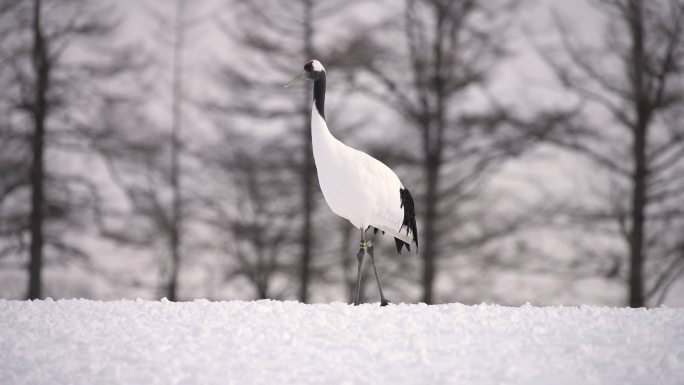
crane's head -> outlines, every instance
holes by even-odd
[[[325,70],[322,64],[317,60],[309,60],[304,66],[304,71],[295,77],[286,84],[285,87],[288,87],[297,82],[301,80],[310,80],[315,81],[325,76]]]

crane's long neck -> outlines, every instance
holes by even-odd
[[[315,107],[322,118],[325,119],[324,110],[325,99],[326,85],[326,76],[324,71],[321,77],[317,80],[314,81],[313,96]]]
[[[313,99],[313,103],[311,119],[311,128],[312,142],[314,157],[317,167],[325,167],[324,165],[330,163],[329,158],[330,154],[335,152],[335,148],[341,144],[333,137],[327,126],[324,115],[324,108],[326,83],[325,74],[317,80],[314,82]]]

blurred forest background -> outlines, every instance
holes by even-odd
[[[541,304],[684,305],[684,0],[522,1],[429,0],[381,1],[359,0],[234,0],[170,1],[0,0],[0,298],[167,298],[171,300],[274,298],[312,302],[349,301],[355,281],[357,230],[327,209],[318,185],[310,141],[311,84],[282,88],[310,58],[318,58],[328,70],[328,126],[339,139],[380,159],[393,168],[415,196],[421,248],[416,253],[395,254],[393,239],[378,237],[378,265],[388,298],[395,302]],[[377,302],[373,280],[366,276],[365,300]]]

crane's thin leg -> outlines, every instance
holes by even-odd
[[[357,254],[358,266],[357,275],[356,298],[355,302],[354,303],[355,306],[359,305],[360,301],[360,291],[362,272],[362,266],[365,252],[364,249],[360,248]]]
[[[360,301],[360,292],[362,273],[362,269],[363,261],[365,254],[367,246],[365,239],[365,233],[363,228],[361,228],[361,240],[359,249],[357,255],[358,265],[357,276],[356,299],[354,303],[355,306],[359,305]]]
[[[370,257],[372,264],[375,276],[377,282],[381,300],[380,305],[381,306],[386,306],[391,302],[385,298],[382,290],[374,259],[374,250],[373,246],[369,241],[368,253]]]

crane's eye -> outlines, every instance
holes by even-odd
[[[313,70],[313,66],[311,62],[307,63],[304,67],[304,70],[307,72],[311,72]]]

